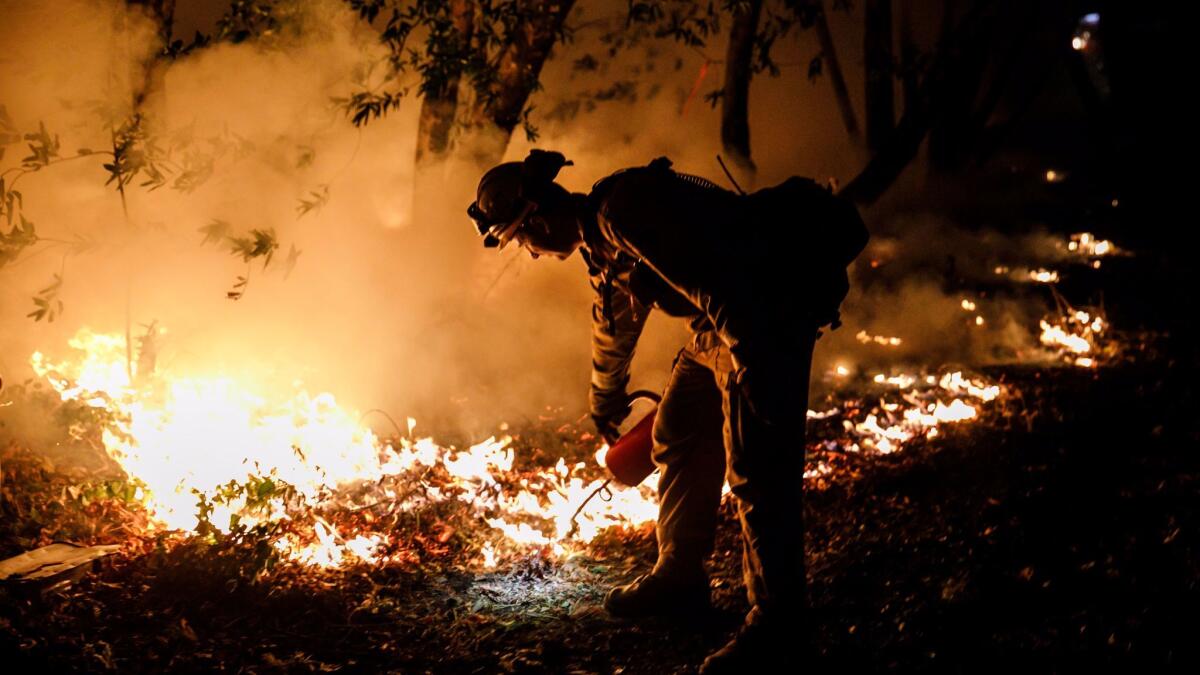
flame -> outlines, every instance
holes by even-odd
[[[980,405],[996,400],[1003,392],[1000,385],[965,376],[961,371],[953,371],[938,377],[930,375],[923,377],[907,373],[894,375],[876,374],[872,379],[873,383],[891,385],[905,392],[900,401],[890,402],[882,399],[877,409],[865,413],[860,421],[844,418],[842,422],[844,429],[854,441],[844,443],[840,450],[859,453],[863,448],[883,454],[890,454],[901,450],[905,444],[919,438],[931,439],[939,435],[938,426],[949,423],[957,423],[977,418]],[[810,411],[809,419],[824,419],[830,415],[816,415]],[[942,397],[946,394],[953,396],[947,400]],[[970,404],[967,399],[975,399]]]
[[[1097,355],[1103,351],[1100,340],[1108,329],[1108,324],[1099,312],[1092,312],[1071,309],[1053,321],[1042,319],[1040,323],[1041,332],[1040,339],[1042,344],[1058,353],[1069,362],[1081,367],[1091,368],[1097,366]]]
[[[1060,280],[1057,271],[1049,270],[1042,268],[1044,269],[1033,270],[1029,272],[1029,276],[1030,280],[1040,283],[1056,283]]]
[[[517,472],[511,437],[491,437],[466,449],[441,446],[429,437],[413,438],[416,420],[407,419],[408,436],[385,444],[328,393],[311,394],[297,384],[285,395],[272,397],[255,385],[227,375],[196,376],[138,372],[128,365],[124,338],[82,330],[69,342],[76,356],[56,362],[37,352],[30,358],[34,368],[62,397],[109,412],[102,438],[107,453],[144,488],[138,495],[161,529],[187,531],[197,528],[196,503],[203,498],[212,506],[208,521],[219,529],[285,520],[302,508],[312,517],[311,534],[290,533],[273,543],[279,551],[295,562],[326,567],[359,562],[389,562],[389,534],[360,524],[352,532],[319,515],[338,507],[362,507],[363,491],[402,512],[449,501],[464,505],[492,530],[476,555],[480,565],[494,569],[503,553],[533,548],[564,556],[613,525],[638,525],[656,520],[659,507],[652,486],[606,488],[600,476],[608,446],[597,448],[594,463],[560,461],[548,470]],[[941,426],[976,419],[981,406],[1002,396],[1001,386],[956,371],[940,375],[876,374],[869,380],[895,389],[897,399],[866,411],[859,404],[839,405],[825,412],[808,411],[808,418],[823,424],[841,425],[843,440],[819,440],[820,445],[838,444],[846,452],[896,453],[912,440],[935,438]],[[272,496],[264,503],[248,503],[246,496],[216,500],[224,487],[254,479],[287,485],[295,492],[291,497]],[[400,495],[385,479],[405,476],[419,480],[423,489]],[[1068,318],[1088,330],[1104,328],[1100,317],[1077,311]],[[805,469],[805,479],[820,479],[834,470],[820,458]],[[839,381],[847,384],[856,376],[850,366],[837,366]],[[598,489],[602,495],[576,516],[577,506]],[[420,479],[432,470],[449,481],[430,484]]]
[[[898,346],[902,344],[902,339],[898,337],[894,337],[876,336],[870,335],[864,330],[856,334],[856,339],[863,344],[875,343],[884,346]]]
[[[1109,240],[1098,239],[1088,231],[1071,235],[1067,244],[1068,251],[1084,257],[1093,258],[1119,254],[1120,250]],[[1117,205],[1117,201],[1113,199],[1113,207]]]
[[[412,509],[426,502],[453,499],[469,504],[513,546],[549,546],[561,554],[575,507],[603,481],[582,479],[586,465],[560,463],[525,482],[526,488],[509,495],[500,489],[499,478],[513,470],[514,456],[510,437],[490,438],[462,451],[441,447],[430,438],[400,439],[396,446],[381,443],[354,412],[340,407],[331,393],[312,394],[300,388],[274,400],[253,386],[230,376],[199,377],[141,373],[128,365],[124,337],[82,330],[68,342],[78,358],[55,363],[39,352],[30,357],[35,372],[49,382],[64,401],[78,401],[112,413],[101,434],[105,449],[127,474],[146,488],[138,494],[160,529],[189,531],[198,527],[196,504],[201,497],[211,502],[210,524],[228,533],[235,521],[245,525],[287,517],[284,496],[270,498],[266,504],[247,504],[243,497],[214,501],[223,487],[256,477],[291,486],[301,503],[311,508],[339,503],[342,489],[440,465],[453,481],[451,490],[430,486],[423,494],[399,505]],[[344,533],[328,522],[317,517],[310,542],[291,537],[275,544],[294,561],[330,567],[354,560],[379,563],[386,534],[366,532]],[[590,541],[603,529],[616,524],[638,524],[656,519],[657,505],[652,488],[613,488],[610,501],[597,502],[579,517],[579,541]],[[485,564],[495,564],[497,552],[493,547],[481,554]],[[410,418],[407,425],[410,436],[417,422]],[[397,501],[399,496],[386,492],[380,496]]]

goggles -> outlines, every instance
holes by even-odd
[[[520,226],[533,211],[536,205],[530,201],[526,201],[519,213],[512,220],[489,220],[476,203],[472,203],[467,209],[467,213],[474,223],[479,233],[485,237],[484,242],[485,247],[493,248],[497,247],[502,250],[511,242]]]

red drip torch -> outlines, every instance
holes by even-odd
[[[654,402],[656,406],[616,441],[605,455],[605,465],[612,476],[586,498],[572,516],[572,527],[567,536],[569,538],[577,532],[578,528],[577,518],[587,504],[599,493],[605,501],[611,499],[611,492],[607,489],[613,480],[628,487],[636,487],[655,470],[652,454],[653,443],[652,432],[658,409],[657,405],[661,402],[661,395],[647,390],[638,390],[629,395],[630,404],[638,400],[648,400]]]

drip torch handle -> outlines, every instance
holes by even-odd
[[[628,400],[630,404],[638,400],[649,400],[656,404],[660,404],[662,400],[661,394],[650,390],[646,390],[637,390],[628,394]]]

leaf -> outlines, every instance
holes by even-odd
[[[232,254],[241,256],[244,261],[248,262],[256,258],[264,258],[263,264],[264,268],[270,264],[274,253],[279,244],[273,228],[265,230],[253,229],[248,237],[228,237],[227,240]]]
[[[52,282],[40,291],[33,299],[35,309],[26,315],[36,321],[46,320],[52,323],[63,311],[64,305],[58,296],[64,280],[60,274],[54,274]]]
[[[218,219],[213,219],[209,224],[197,229],[204,237],[201,244],[217,243],[226,238],[231,226],[229,222]]]
[[[808,66],[808,72],[807,76],[810,81],[816,81],[822,73],[822,55],[820,54],[813,57]]]
[[[297,207],[298,217],[302,217],[311,211],[320,211],[321,208],[326,205],[329,199],[329,184],[321,184],[318,190],[310,191],[308,198],[301,198]]]
[[[298,169],[310,167],[315,160],[315,149],[310,146],[305,145],[297,146],[298,154],[295,166]]]
[[[296,248],[294,244],[290,245],[288,253],[284,263],[284,278],[287,279],[293,271],[302,252]]]

